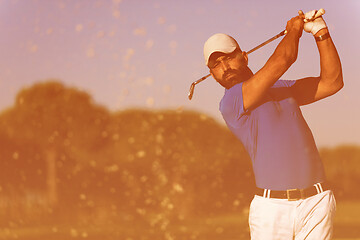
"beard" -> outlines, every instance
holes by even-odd
[[[222,86],[228,89],[235,85],[239,83],[247,80],[252,77],[253,74],[251,70],[246,66],[247,67],[242,67],[238,69],[230,69],[225,72],[224,73],[222,76],[221,82],[219,82]]]

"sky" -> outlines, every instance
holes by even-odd
[[[275,0],[270,1],[252,0],[184,0],[180,1],[162,0],[0,0],[0,111],[11,108],[17,93],[23,88],[29,87],[38,82],[54,80],[90,93],[96,104],[102,105],[115,112],[133,108],[156,110],[170,109],[199,111],[209,115],[221,124],[225,124],[217,108],[225,90],[210,77],[196,86],[193,99],[189,102],[187,95],[192,82],[207,74],[208,70],[204,63],[202,48],[207,38],[218,32],[226,33],[234,37],[245,52],[285,29],[286,22],[297,14],[298,10],[308,11],[323,8],[326,12],[324,17],[342,62],[345,87],[335,95],[315,103],[302,107],[303,113],[314,135],[316,143],[321,147],[332,147],[344,144],[360,144],[360,80],[356,71],[360,52],[359,38],[360,8],[360,0],[307,0],[297,1]],[[281,78],[293,80],[320,74],[319,57],[315,42],[311,34],[304,32],[300,42],[298,59]],[[249,55],[249,67],[255,72],[261,68],[273,52],[280,38]]]

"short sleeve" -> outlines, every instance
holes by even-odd
[[[247,111],[244,111],[243,98],[242,88],[243,82],[237,84],[231,88],[226,90],[225,94],[220,103],[219,109],[222,114],[225,121],[233,127],[235,127],[235,126],[238,121]]]
[[[278,81],[274,83],[273,88],[291,87],[295,84],[296,80],[278,80]]]

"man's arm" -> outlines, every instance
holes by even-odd
[[[298,16],[289,20],[286,27],[287,33],[279,44],[274,52],[265,65],[248,80],[244,82],[242,86],[243,96],[243,102],[244,110],[246,110],[256,106],[260,101],[263,97],[266,92],[288,69],[297,59],[299,40],[302,34],[304,22],[304,17]]]
[[[321,37],[320,41],[316,41],[320,57],[320,63],[321,71],[319,77],[306,78],[296,81],[292,89],[299,105],[303,105],[308,104],[329,96],[340,90],[343,86],[343,82],[342,69],[340,59],[334,44],[331,39],[325,22],[322,17],[313,19],[317,12],[315,9],[304,14],[302,11],[299,11],[299,15],[305,18],[308,22],[304,24],[304,31],[312,33],[314,35],[315,39]]]
[[[301,79],[296,81],[292,88],[296,99],[299,105],[309,104],[334,94],[340,90],[343,86],[343,80],[342,69],[340,59],[335,46],[330,37],[324,40],[316,42],[320,56],[320,62],[321,72],[319,77],[313,77]],[[325,28],[316,33],[315,37],[321,36],[327,33],[329,29]]]

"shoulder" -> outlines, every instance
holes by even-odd
[[[225,93],[220,103],[219,108],[219,109],[222,114],[225,121],[229,123],[234,123],[247,111],[244,111],[243,100],[242,87],[243,83],[235,84],[232,88],[225,90]]]

